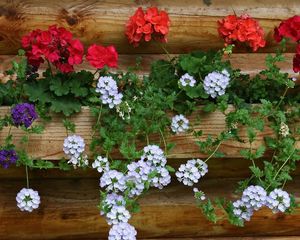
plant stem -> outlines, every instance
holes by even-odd
[[[28,172],[28,168],[26,164],[25,168],[26,174],[26,183],[28,189],[29,187],[29,181]]]
[[[146,136],[147,145],[149,145],[149,137],[147,133]]]
[[[48,64],[48,66],[50,70],[51,77],[53,77],[53,73],[51,65],[49,61],[50,60],[46,60]]]
[[[213,156],[219,148],[222,142],[223,141],[220,141],[216,148],[214,150],[204,162],[206,163],[212,156],[213,158]]]
[[[168,51],[163,45],[163,44],[159,42],[159,43],[161,47],[164,51],[168,57],[171,62],[171,60],[172,59]]]
[[[95,127],[91,136],[93,138],[95,134],[97,125],[99,124],[101,118],[102,110],[102,105],[101,103],[100,110],[100,111],[98,115],[97,121],[95,125]]]
[[[281,166],[277,172],[276,173],[273,179],[273,180],[277,180],[276,179],[278,175],[281,171],[283,168],[287,163],[290,159],[293,154],[294,154],[295,150],[295,148],[292,152]],[[270,183],[266,189],[267,190],[271,185]]]
[[[161,129],[159,129],[161,135],[163,140],[165,151],[166,155],[167,153],[167,144],[163,133]]]

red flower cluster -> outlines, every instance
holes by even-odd
[[[218,21],[219,26],[218,31],[221,37],[224,38],[226,44],[231,44],[236,41],[243,42],[247,42],[251,48],[255,51],[260,47],[264,47],[266,43],[264,37],[264,33],[263,29],[259,26],[258,22],[249,16],[247,15],[243,15],[239,17],[235,15],[229,15],[223,19]]]
[[[283,37],[289,38],[296,42],[298,42],[300,39],[300,16],[295,16],[281,22],[279,26],[275,28],[274,33],[274,37],[277,42],[279,42],[281,41]]]
[[[281,22],[279,26],[274,29],[274,39],[278,42],[280,42],[285,36],[285,38],[289,38],[297,43],[299,43],[300,40],[300,16],[295,16]],[[298,44],[297,48],[296,49],[296,53],[293,59],[293,71],[296,72],[300,72],[300,44]]]
[[[72,33],[61,27],[59,29],[56,25],[48,27],[48,30],[44,31],[38,29],[33,31],[27,35],[22,38],[22,46],[26,51],[26,55],[30,64],[36,67],[43,63],[45,59],[51,63],[55,66],[62,72],[67,73],[73,71],[73,65],[81,63],[83,58],[84,50],[82,43],[78,40],[73,38]]]
[[[155,39],[164,42],[168,41],[166,37],[169,31],[170,21],[168,14],[164,11],[160,11],[160,13],[156,7],[149,7],[145,13],[140,6],[136,11],[134,15],[130,17],[130,18],[126,25],[126,29],[125,33],[130,43],[134,45],[134,46],[138,46],[140,42],[143,38],[147,42],[152,39],[152,34]]]
[[[86,56],[86,58],[92,66],[98,68],[102,68],[106,65],[109,67],[117,67],[118,55],[118,54],[114,46],[110,46],[106,47],[99,45],[93,44],[88,48],[88,52]]]

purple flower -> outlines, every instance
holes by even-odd
[[[27,128],[30,127],[34,120],[38,118],[38,116],[35,110],[35,106],[31,104],[27,103],[16,104],[15,106],[11,111],[12,120],[13,120],[15,126],[19,126],[23,125]]]
[[[0,164],[1,164],[3,168],[7,169],[10,165],[15,164],[18,159],[18,157],[15,150],[10,150],[2,149],[4,150],[0,150]]]

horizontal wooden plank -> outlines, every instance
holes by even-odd
[[[20,46],[20,42],[21,36],[36,28],[46,29],[49,25],[57,24],[65,27],[71,30],[75,36],[81,39],[86,46],[92,43],[110,44],[114,44],[120,53],[159,53],[163,52],[158,43],[143,44],[140,48],[134,48],[128,44],[127,40],[124,35],[124,27],[127,20],[134,12],[138,6],[145,6],[154,5],[169,12],[171,20],[171,26],[168,38],[169,39],[167,47],[171,53],[179,53],[189,51],[193,49],[214,49],[223,47],[223,40],[218,36],[217,27],[217,21],[226,15],[235,13],[240,14],[247,13],[259,19],[261,25],[264,29],[268,43],[266,48],[260,51],[273,52],[276,45],[273,40],[273,30],[281,21],[298,13],[300,9],[300,3],[296,0],[290,0],[284,4],[278,0],[274,1],[270,0],[254,3],[250,0],[242,1],[232,0],[228,1],[214,0],[209,7],[202,1],[187,0],[185,1],[160,0],[156,1],[146,1],[142,0],[132,1],[123,0],[119,1],[108,0],[104,1],[82,0],[56,0],[51,2],[44,0],[17,0],[15,1],[0,1],[0,54],[15,54]],[[288,50],[294,52],[295,45],[289,45]],[[247,51],[247,48],[241,48],[236,51]]]
[[[44,133],[40,135],[34,134],[31,136],[28,148],[28,153],[38,158],[53,160],[59,159],[64,156],[62,148],[63,142],[67,135],[62,123],[62,117],[58,114],[53,114],[51,122],[47,123]],[[205,113],[200,108],[188,117],[196,130],[202,130],[204,135],[199,138],[202,140],[206,139],[208,135],[215,137],[225,129],[225,119],[223,114],[218,111],[211,113]],[[168,158],[173,159],[193,158],[194,157],[201,158],[206,156],[200,152],[195,142],[197,139],[190,133],[185,134],[171,135],[167,136],[167,142],[172,142],[176,144],[176,147],[169,153]],[[95,122],[95,118],[91,116],[89,109],[87,107],[83,107],[80,113],[76,114],[70,118],[76,125],[76,133],[84,138],[88,146],[91,140],[92,131],[92,127]],[[249,147],[249,143],[243,143],[230,140],[223,143],[220,148],[221,151],[227,155],[223,158],[240,158],[239,150]],[[264,142],[263,138],[266,136],[272,136],[273,131],[266,126],[264,132],[257,132],[257,140],[252,145],[253,150],[258,148]],[[12,132],[16,146],[22,148],[20,141],[25,132],[17,128],[12,128]],[[9,128],[7,127],[0,132],[0,143],[3,142],[8,133]],[[9,107],[0,107],[0,116],[7,114],[9,114]],[[241,128],[239,136],[246,141],[247,135],[245,129]],[[154,136],[150,139],[152,144],[159,144],[158,136]],[[142,147],[146,144],[140,141],[137,145],[138,149],[144,148]],[[112,155],[117,158],[121,156],[117,151]],[[228,111],[232,110],[234,107],[229,107]],[[300,142],[296,145],[300,147]],[[198,120],[200,115],[200,123]]]
[[[231,237],[230,236],[230,240],[299,240],[300,236],[286,236],[268,237],[263,236],[261,237]],[[203,237],[197,238],[191,237],[193,238],[162,238],[165,240],[227,240],[229,239],[227,236],[226,238],[220,237]],[[146,240],[161,240],[161,238],[149,238]],[[143,240],[145,240],[144,238]]]
[[[45,239],[106,239],[108,227],[104,219],[100,217],[96,207],[99,195],[98,190],[98,179],[81,179],[66,180],[44,179],[31,181],[31,187],[38,190],[41,196],[42,203],[38,210],[30,214],[18,211],[15,204],[15,195],[25,185],[25,181],[15,180],[1,180],[0,192],[5,194],[0,194],[0,239],[12,240],[17,239]],[[216,224],[209,223],[203,216],[200,210],[196,208],[191,188],[175,184],[162,191],[154,190],[141,199],[141,211],[133,216],[130,222],[138,229],[138,239],[177,238],[225,237],[230,240],[232,236],[239,237],[278,236],[300,236],[300,209],[293,215],[273,214],[265,208],[255,213],[251,221],[246,223],[244,229],[229,225],[225,219]],[[210,197],[223,196],[235,199],[239,197],[231,193],[238,179],[204,179],[200,183],[201,189]],[[287,186],[287,191],[294,192],[298,198],[300,180],[298,176],[292,184]]]
[[[265,63],[266,53],[236,53],[229,56],[223,58],[229,60],[235,69],[241,69],[243,73],[246,73],[252,75],[256,74],[260,71],[266,68]],[[121,70],[126,71],[129,66],[134,66],[137,58],[141,58],[140,70],[137,71],[138,74],[149,74],[151,67],[151,63],[157,60],[162,59],[168,59],[167,55],[163,54],[144,54],[146,55],[139,54],[134,55],[119,55],[119,64],[117,70]],[[287,72],[292,77],[299,78],[299,74],[294,73],[292,69],[292,63],[294,54],[290,53],[285,54],[286,61],[279,63],[278,65],[283,72]],[[19,59],[13,55],[0,55],[0,71],[4,71],[11,68],[11,62]],[[95,71],[95,69],[89,65],[85,60],[83,64],[76,68],[76,70],[81,70],[83,69],[91,71]],[[178,55],[172,54],[171,57],[174,57]],[[44,70],[43,66],[40,70]],[[114,69],[111,70],[114,71]]]

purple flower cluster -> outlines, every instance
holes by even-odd
[[[0,150],[0,164],[1,164],[3,168],[8,168],[10,165],[15,164],[18,159],[18,157],[15,150],[10,150],[2,149],[4,150]]]
[[[22,103],[14,106],[14,108],[12,108],[11,113],[12,119],[15,126],[24,126],[27,128],[29,128],[33,122],[35,120],[39,117],[38,116],[35,110],[35,106],[31,104],[27,103]]]

